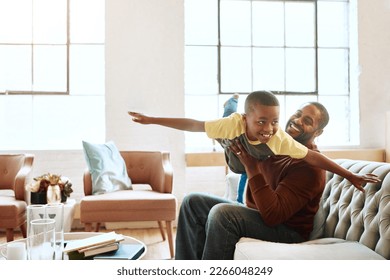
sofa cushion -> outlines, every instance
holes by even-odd
[[[81,221],[84,222],[94,221],[109,222],[134,221],[168,220],[174,220],[176,217],[176,199],[174,195],[170,193],[163,193],[155,192],[143,185],[134,184],[134,191],[127,191],[123,190],[94,196],[87,196],[82,199],[80,203],[80,211],[82,212]],[[115,211],[115,215],[111,214]]]
[[[345,240],[336,238],[326,238],[300,243],[289,244],[264,241],[248,238],[241,238],[239,242],[236,245],[234,259],[241,260],[255,259],[280,260],[304,260],[308,259],[321,260],[386,260],[382,256],[358,242]]]
[[[26,214],[27,204],[25,201],[17,200],[11,196],[0,196],[0,228],[14,228],[18,227],[23,224],[26,220]]]
[[[131,182],[127,172],[125,162],[115,144],[111,141],[104,144],[94,144],[82,141],[86,160],[92,179],[92,194],[100,194],[120,190],[131,189]]]

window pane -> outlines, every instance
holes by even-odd
[[[219,95],[218,96],[218,113],[217,118],[219,118],[223,116],[224,110],[224,104],[228,99],[232,97],[232,94],[221,94]],[[238,101],[237,108],[237,112],[240,113],[244,113],[245,110],[244,109],[245,100],[247,96],[247,94],[240,94]]]
[[[220,117],[217,109],[218,105],[218,95],[208,96],[196,96],[193,95],[189,96],[185,96],[185,101],[186,117],[191,118],[202,120],[208,120],[218,118]],[[198,108],[195,110],[188,110],[191,108]],[[199,133],[194,133],[197,134]]]
[[[3,92],[7,90],[19,90],[30,91],[32,86],[31,75],[31,46],[0,45],[0,92]]]
[[[91,45],[81,46],[75,45],[77,46],[71,46],[70,51],[70,93],[73,95],[104,95],[105,86],[104,65],[104,46],[95,46]]]
[[[67,85],[66,80],[67,76],[66,72],[67,68],[66,63],[67,62],[66,55],[66,46],[46,46],[38,45],[34,47],[34,75],[33,90],[40,91],[58,91],[67,92]]]
[[[186,45],[217,45],[218,41],[218,0],[185,0],[185,41]]]
[[[310,102],[317,101],[317,97],[312,95],[294,95],[292,96],[286,96],[285,100],[286,100],[284,108],[281,107],[285,113],[285,117],[280,120],[284,123],[282,124],[281,125],[283,129],[284,129],[288,119],[305,103]]]
[[[342,2],[318,2],[318,45],[321,47],[348,47],[349,43],[348,28],[349,30],[348,19],[348,3]]]
[[[34,7],[33,8],[33,39],[34,43],[66,44],[67,38],[67,0],[34,0],[33,3]]]
[[[313,3],[304,3],[285,3],[286,15],[285,21],[286,29],[286,46],[304,46],[313,47],[315,42],[315,17],[314,13],[315,11]]]
[[[218,94],[218,70],[217,66],[218,60],[217,47],[186,47],[185,52],[185,58],[186,62],[185,67],[185,90],[186,94],[196,94],[200,95],[207,94]]]
[[[81,140],[93,139],[95,141],[104,141],[104,118],[105,114],[104,101],[104,97],[100,96],[91,97],[83,96],[52,96],[34,96],[34,109],[32,117],[34,121],[34,126],[33,147],[39,149],[54,149],[60,147],[62,149],[81,148]],[[53,133],[53,128],[58,128],[57,133]]]
[[[33,135],[32,112],[32,100],[31,96],[18,95],[14,96],[0,95],[0,123],[1,131],[0,144],[1,150],[16,150],[22,147],[27,148],[25,143],[30,143]]]
[[[252,91],[251,80],[251,48],[243,48],[225,47],[221,47],[221,92],[248,92]]]
[[[218,94],[213,96],[185,96],[185,107],[186,117],[191,118],[202,120],[209,120],[219,118],[218,105]],[[185,147],[192,147],[186,151],[211,151],[212,143],[212,139],[207,137],[206,133],[201,133],[185,132]]]
[[[271,90],[284,91],[285,89],[284,82],[285,78],[284,71],[284,48],[253,48],[253,84],[254,90]]]
[[[252,11],[253,31],[253,45],[258,46],[284,46],[284,6],[282,2],[268,2],[256,1],[252,2],[252,6],[253,12]]]
[[[348,95],[349,89],[349,82],[348,51],[343,49],[318,49],[319,77],[319,95]]]
[[[10,1],[0,0],[0,9],[1,13],[0,20],[0,43],[31,43],[32,39],[32,27],[31,29],[32,15],[31,10],[32,4],[32,0],[14,0]]]
[[[70,11],[70,23],[71,43],[104,43],[105,37],[105,0],[70,0],[71,4]]]
[[[315,53],[313,49],[290,49],[286,49],[286,91],[292,91],[311,92],[315,91]]]
[[[328,126],[324,129],[324,133],[319,137],[317,141],[319,145],[325,145],[330,143],[333,145],[345,145],[346,143],[350,143],[350,129],[349,98],[348,96],[333,96],[331,97],[320,97],[319,100],[327,109],[330,116],[330,120]],[[337,137],[334,136],[337,135]]]
[[[246,46],[251,46],[251,5],[250,1],[221,1],[220,9],[221,35],[221,45]]]

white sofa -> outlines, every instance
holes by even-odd
[[[376,184],[366,184],[364,194],[357,190],[345,179],[335,174],[327,172],[327,180],[319,210],[315,218],[315,224],[310,241],[293,244],[275,243],[243,237],[237,242],[234,258],[238,260],[277,259],[294,259],[298,260],[311,259],[315,260],[358,259],[364,260],[377,259],[390,259],[390,164],[381,162],[349,160],[345,159],[334,160],[339,164],[353,172],[362,174],[373,173],[379,176],[382,181]]]

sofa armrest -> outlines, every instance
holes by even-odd
[[[83,175],[84,194],[85,195],[92,195],[92,180],[90,172],[88,168],[86,168]]]
[[[29,198],[26,195],[27,190],[26,189],[27,184],[30,183],[32,172],[32,167],[34,159],[34,155],[30,154],[26,154],[24,157],[24,162],[22,167],[18,172],[15,178],[14,189],[15,194],[15,198],[18,200],[23,200],[27,202],[28,202]]]

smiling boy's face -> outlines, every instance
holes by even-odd
[[[254,141],[258,140],[262,143],[267,143],[271,138],[277,131],[279,127],[279,113],[280,109],[279,106],[267,106],[259,104],[254,104],[251,111],[244,115],[246,123],[246,134],[249,140]]]

